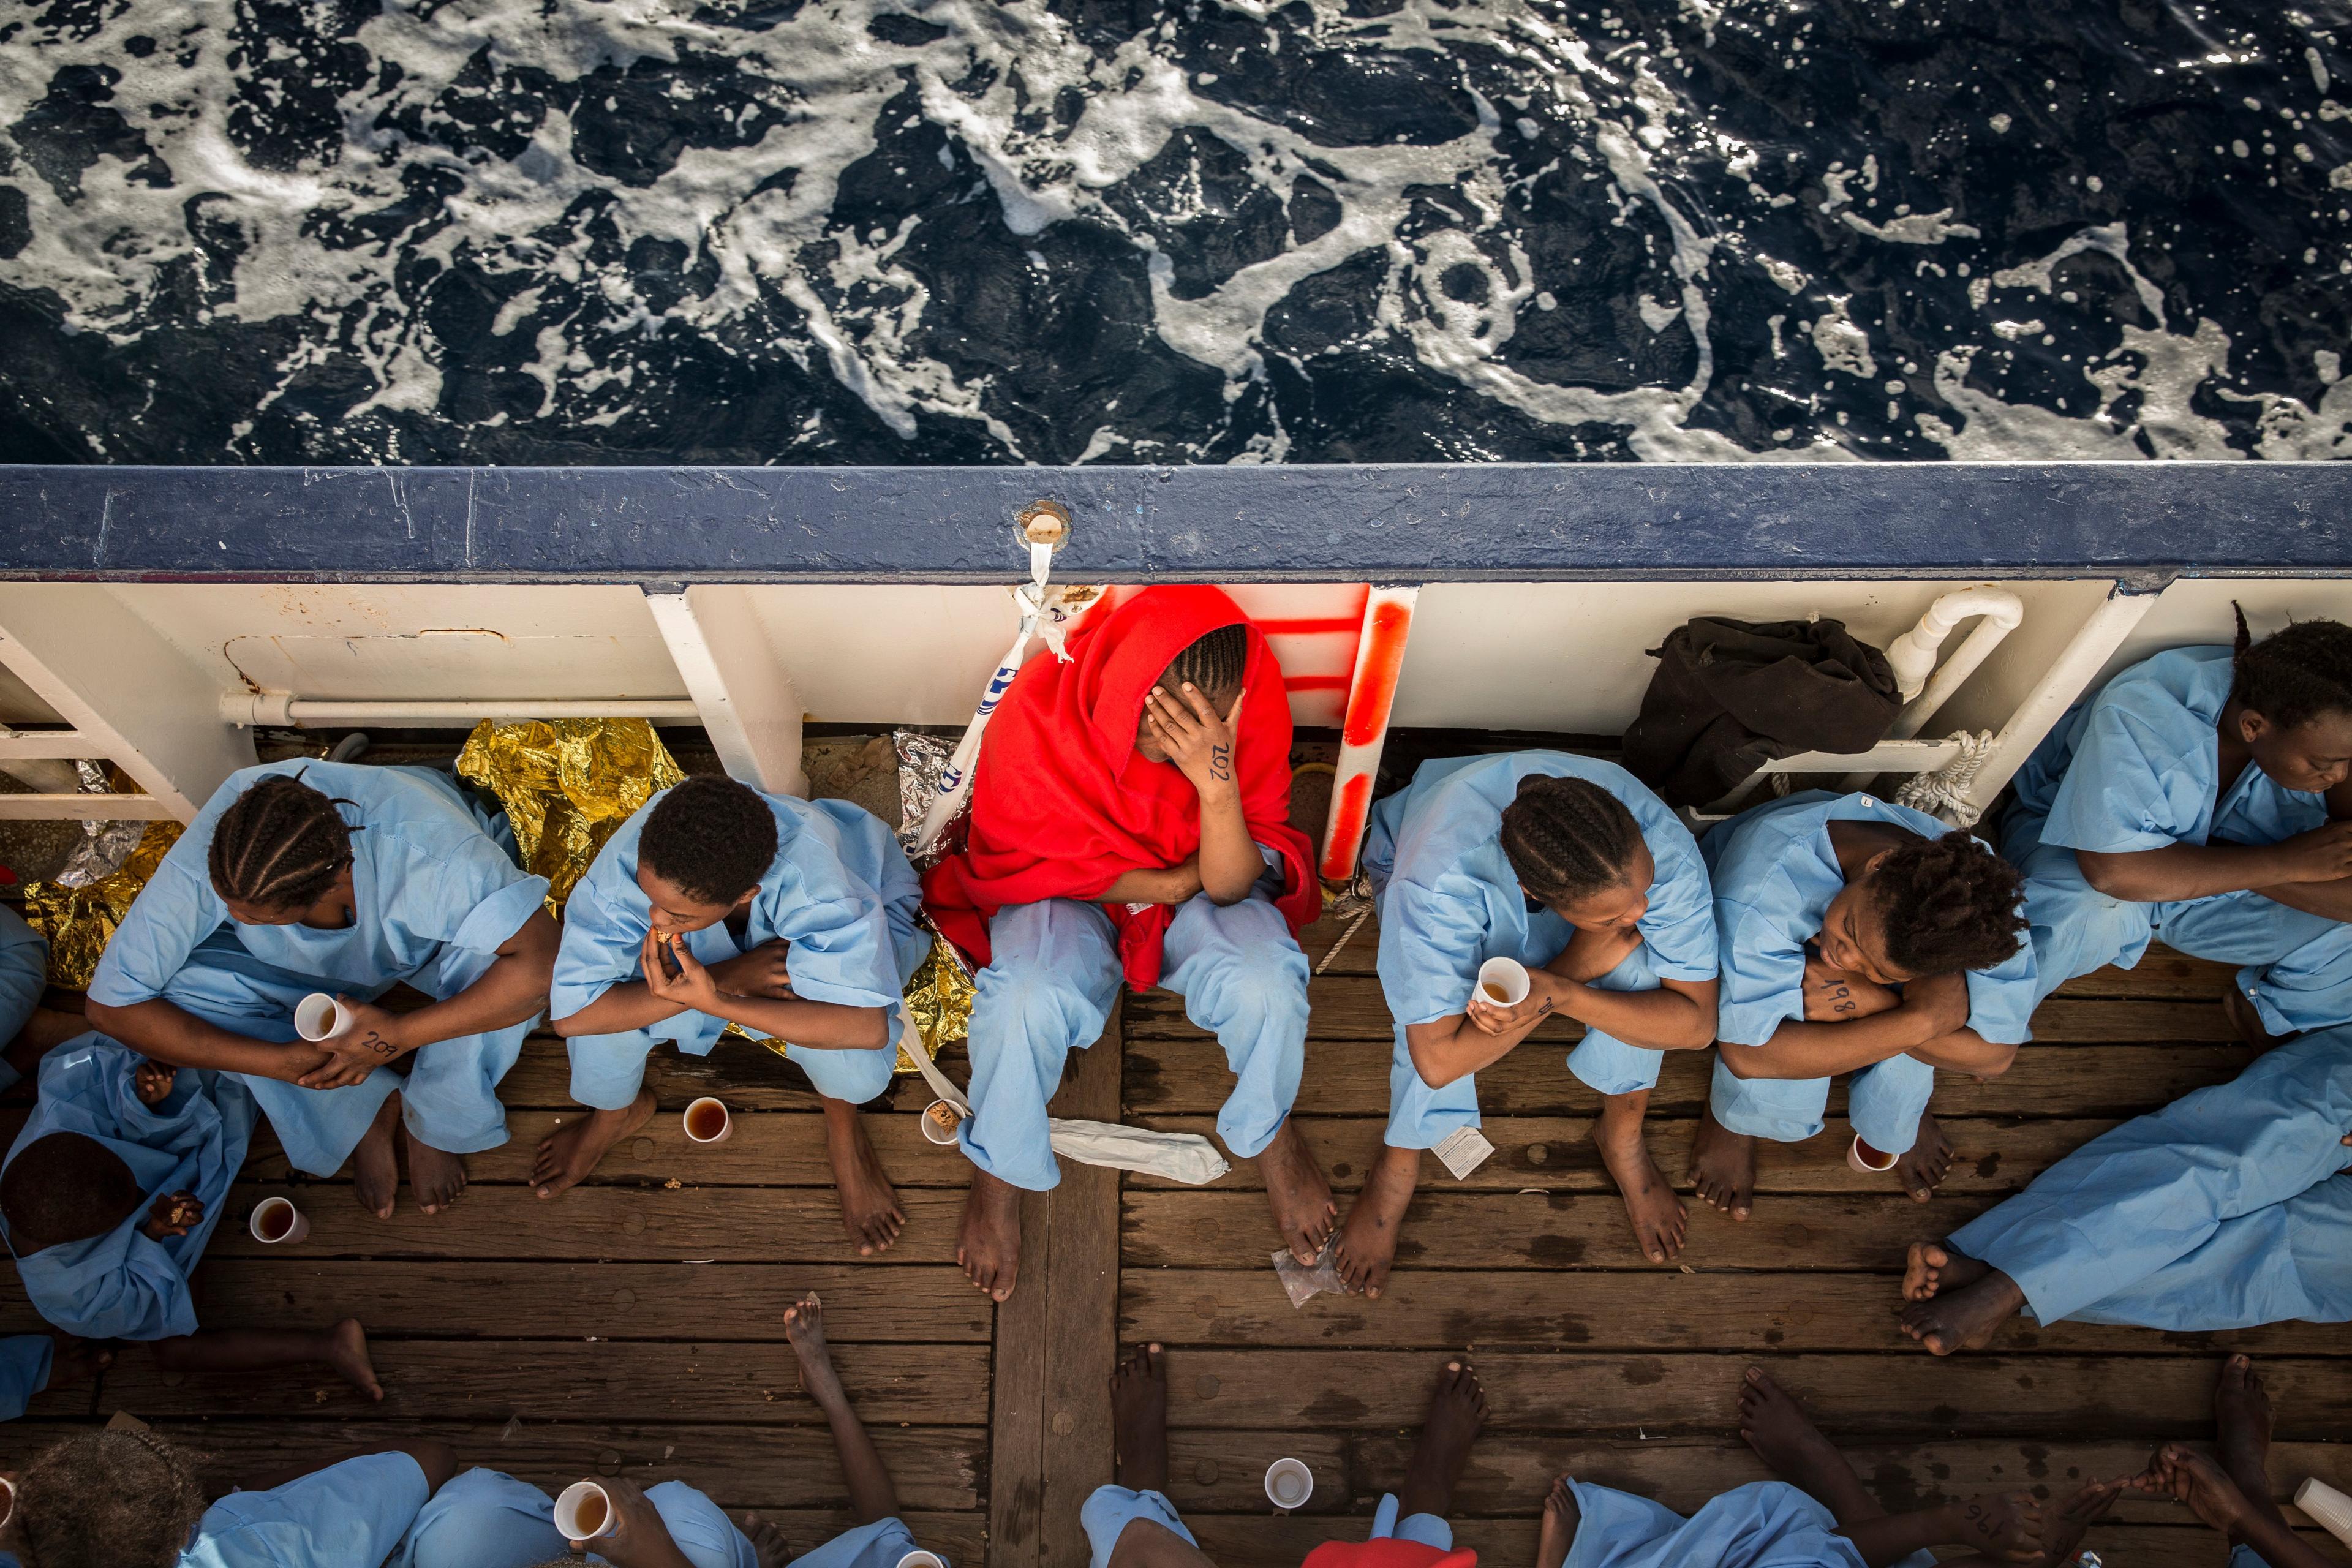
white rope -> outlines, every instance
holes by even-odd
[[[1992,753],[1996,739],[1993,731],[1961,731],[1951,738],[1958,742],[1960,753],[1951,762],[1932,773],[1917,774],[1905,781],[1895,793],[1897,804],[1943,816],[1962,827],[1972,827],[1981,816],[1981,808],[1969,802],[1969,792]]]
[[[1375,908],[1366,874],[1360,867],[1345,890],[1333,899],[1329,911],[1335,915],[1345,914],[1352,906],[1355,910],[1352,920],[1338,940],[1315,966],[1313,973],[1318,976],[1325,973],[1373,912]]]

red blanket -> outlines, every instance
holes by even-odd
[[[1134,748],[1145,697],[1173,658],[1203,634],[1247,619],[1229,595],[1212,586],[1150,587],[1088,618],[1068,639],[1069,663],[1043,653],[1023,667],[985,732],[975,773],[968,850],[940,861],[925,878],[926,904],[942,931],[979,965],[990,961],[988,921],[999,908],[1056,898],[1095,900],[1126,871],[1175,867],[1199,849],[1201,839],[1198,792],[1173,763],[1146,760]],[[1236,742],[1244,816],[1253,839],[1280,852],[1287,863],[1280,908],[1295,932],[1314,918],[1321,906],[1308,838],[1289,822],[1292,724],[1282,673],[1263,636],[1252,626]],[[1162,942],[1175,906],[1148,905],[1138,910],[1107,906],[1117,927],[1123,973],[1139,988],[1157,984],[1162,965]]]
[[[1309,1552],[1301,1568],[1475,1568],[1476,1553],[1465,1548],[1446,1552],[1423,1543],[1391,1539],[1360,1542],[1329,1542]]]

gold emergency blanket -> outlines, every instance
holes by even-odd
[[[165,820],[149,824],[138,844],[118,869],[81,888],[68,888],[40,881],[26,885],[23,916],[49,942],[47,978],[50,984],[71,990],[86,990],[110,938],[184,827],[179,822]]]
[[[935,1058],[941,1046],[966,1038],[975,988],[961,962],[945,938],[932,932],[932,952],[919,966],[903,991],[916,1029]],[[739,1025],[730,1024],[726,1032],[754,1041],[781,1057],[788,1053],[788,1043],[776,1038],[757,1037]],[[902,1042],[898,1050],[895,1074],[917,1073],[919,1069]]]
[[[685,774],[647,721],[637,719],[586,719],[496,723],[486,720],[476,728],[456,762],[459,776],[494,795],[505,806],[526,869],[549,879],[548,909],[559,916],[568,895],[610,836],[655,794],[683,782]]]

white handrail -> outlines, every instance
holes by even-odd
[[[284,693],[225,693],[219,701],[222,721],[239,727],[383,723],[413,725],[537,719],[604,718],[640,718],[657,722],[698,722],[701,713],[692,699],[622,698],[582,700],[525,699],[417,700],[309,700]]]

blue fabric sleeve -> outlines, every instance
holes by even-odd
[[[1720,897],[1717,902],[1720,947],[1719,1040],[1739,1045],[1759,1046],[1769,1042],[1782,1022],[1803,1016],[1804,942],[1764,911]]]
[[[204,1514],[195,1541],[184,1556],[180,1568],[377,1568],[401,1542],[429,1497],[430,1488],[422,1468],[406,1453],[379,1453],[349,1459],[267,1491],[230,1493]]]
[[[0,906],[0,1045],[4,1045],[24,1028],[39,1001],[46,984],[47,944],[15,910]]]
[[[1656,876],[1650,891],[1650,908],[1638,925],[1650,952],[1652,968],[1660,978],[1693,982],[1717,978],[1720,965],[1717,931],[1710,880],[1700,856],[1686,834],[1672,858],[1653,847]]]
[[[160,996],[201,943],[228,918],[226,909],[214,890],[201,861],[205,851],[193,829],[173,846],[109,942],[88,990],[89,998],[107,1005],[126,1006]]]
[[[19,1419],[25,1415],[31,1398],[46,1387],[53,1362],[54,1342],[46,1332],[0,1338],[0,1422]]]
[[[2031,1020],[2036,1003],[2038,968],[2034,945],[2029,933],[2024,933],[2017,954],[1993,969],[1969,972],[1966,980],[1970,1008],[1968,1026],[1990,1044],[2020,1045],[2032,1041]]]
[[[564,910],[562,933],[551,982],[550,1016],[564,1018],[592,1005],[614,985],[641,979],[640,953],[649,922],[643,915],[631,912],[606,890],[614,879],[627,877],[615,852],[615,836],[569,894]]]
[[[824,835],[804,826],[786,849],[772,895],[772,922],[778,934],[792,944],[788,965],[793,994],[808,1000],[851,1006],[896,1008],[900,996],[894,943],[878,891],[850,873]]]
[[[2097,852],[2129,852],[2163,847],[2180,841],[2210,810],[2214,781],[2209,776],[2202,751],[2210,744],[2205,721],[2147,683],[2119,683],[2096,700],[2078,739],[2075,753],[2055,795],[2042,836],[2044,844]]]
[[[1390,880],[1381,901],[1377,968],[1385,999],[1396,1022],[1403,1026],[1433,1022],[1465,1012],[1485,952],[1487,933],[1482,896],[1470,879],[1449,873],[1442,876],[1434,888],[1402,879]]]

